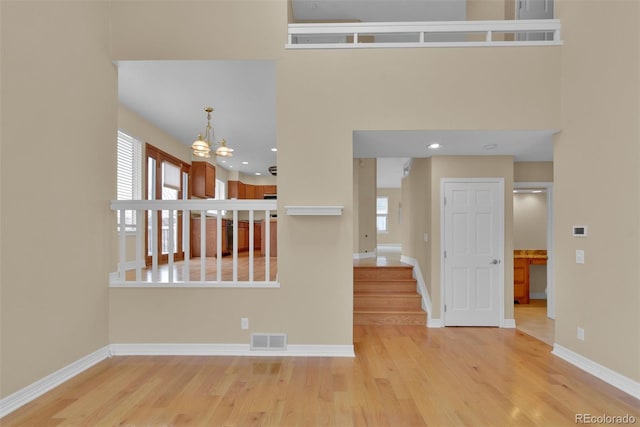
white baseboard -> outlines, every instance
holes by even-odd
[[[359,253],[354,253],[353,255],[353,259],[361,259],[374,258],[376,257],[376,253],[374,250],[373,252]]]
[[[354,345],[296,345],[288,344],[286,350],[250,350],[250,344],[173,344],[169,343],[163,344],[152,343],[150,344],[112,344],[110,348],[113,356],[141,356],[213,356],[277,356],[300,357],[355,357]]]
[[[441,328],[443,327],[442,320],[440,319],[436,319],[432,318],[427,320],[427,327],[430,328]]]
[[[516,323],[515,319],[503,319],[501,327],[504,328],[509,328],[513,329],[516,328]]]
[[[52,389],[98,363],[110,357],[109,345],[102,348],[86,356],[33,383],[14,393],[0,400],[0,418],[1,418],[33,400]]]
[[[401,252],[402,245],[399,243],[387,243],[385,244],[378,244],[376,248],[377,252]]]
[[[432,302],[425,283],[419,264],[416,259],[402,255],[401,258],[401,262],[413,266],[413,273],[418,285],[418,291],[422,297],[422,308],[427,312],[427,327],[434,327],[432,328],[442,327],[440,319],[432,319]]]
[[[592,375],[625,392],[637,399],[640,399],[640,382],[635,381],[604,366],[597,363],[554,342],[552,354],[557,356]]]
[[[530,299],[537,299],[546,300],[547,298],[547,294],[544,292],[540,293],[530,293]]]

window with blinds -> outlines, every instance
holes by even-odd
[[[117,200],[140,200],[142,191],[142,146],[141,142],[130,136],[118,130],[117,145]],[[124,226],[125,224],[125,231],[135,231],[136,227],[136,218],[135,211],[125,211]],[[120,229],[121,220],[118,216],[118,229]]]

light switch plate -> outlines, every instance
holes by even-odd
[[[584,264],[585,262],[585,257],[584,250],[576,250],[576,263],[579,264]]]

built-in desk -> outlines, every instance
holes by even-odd
[[[546,265],[547,261],[547,250],[514,250],[514,302],[517,302],[521,304],[529,304],[530,284],[530,265]]]

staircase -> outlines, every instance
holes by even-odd
[[[354,325],[370,325],[374,324],[399,325],[426,325],[426,314],[421,308],[421,297],[417,292],[416,280],[412,276],[412,266],[354,266]]]

